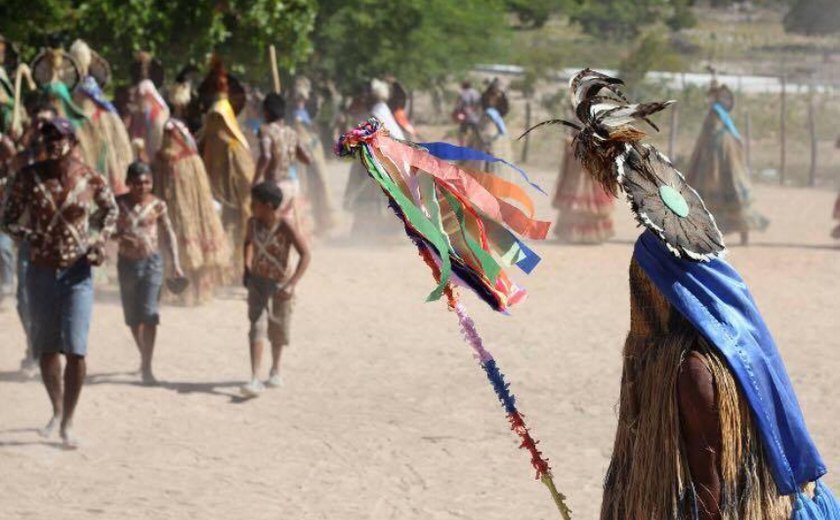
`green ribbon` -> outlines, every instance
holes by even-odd
[[[451,248],[447,237],[434,222],[427,217],[402,191],[393,179],[388,174],[383,172],[367,145],[360,147],[362,162],[369,174],[383,189],[386,193],[399,207],[408,223],[429,242],[434,246],[441,261],[439,283],[435,290],[428,296],[427,301],[438,301],[442,296],[445,288],[449,281],[452,269],[450,258]]]
[[[445,190],[443,190],[444,196],[455,213],[458,220],[460,229],[463,237],[469,248],[479,261],[482,271],[491,282],[495,283],[501,270],[501,268],[492,255],[483,249],[471,236],[467,228],[464,215],[465,213],[461,203],[457,198]]]
[[[66,116],[73,124],[75,128],[79,128],[88,117],[80,107],[74,103],[67,85],[59,81],[55,81],[42,87],[47,95],[57,98],[61,103]]]

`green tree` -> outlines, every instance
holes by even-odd
[[[809,35],[822,35],[840,32],[840,3],[836,0],[795,0],[790,10],[784,18],[785,31]]]
[[[276,44],[283,67],[289,68],[305,60],[312,50],[309,35],[313,28],[317,7],[316,0],[222,0],[218,2],[184,0],[5,0],[0,11],[0,32],[28,47],[30,57],[34,50],[44,45],[47,35],[54,32],[65,32],[70,40],[80,36],[110,61],[118,73],[122,73],[136,51],[148,50],[158,55],[168,69],[173,71],[190,61],[203,64],[213,51],[218,51],[233,69],[252,78],[265,78],[268,65],[266,51],[268,44]]]
[[[648,32],[640,37],[629,54],[625,57],[620,66],[619,75],[631,89],[631,93],[637,93],[632,91],[642,85],[645,75],[652,70],[678,71],[683,69],[684,64],[679,56],[672,50],[663,36],[654,32]]]
[[[507,0],[507,9],[516,15],[523,28],[539,28],[545,25],[552,15],[563,12],[568,12],[573,5],[572,0]]]
[[[579,24],[586,33],[598,37],[620,39],[629,39],[635,37],[643,27],[659,20],[660,16],[660,10],[666,5],[666,0],[584,0],[570,19]]]
[[[624,40],[635,38],[648,26],[664,20],[673,31],[696,25],[696,20],[691,10],[692,0],[580,0],[580,4],[571,16],[571,20],[579,24],[587,34],[597,37]]]
[[[503,0],[394,0],[387,2],[376,0],[321,0],[319,4],[319,12],[313,37],[315,51],[310,66],[321,75],[331,79],[346,92],[356,85],[371,78],[392,74],[411,87],[428,87],[438,82],[447,75],[468,69],[484,59],[503,59],[503,42],[507,40],[509,31]]]

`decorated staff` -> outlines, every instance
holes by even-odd
[[[734,268],[721,259],[725,247],[719,228],[701,198],[663,154],[641,141],[646,135],[643,124],[655,127],[648,117],[674,102],[630,103],[621,91],[621,80],[586,69],[571,79],[570,92],[578,122],[554,120],[539,124],[561,124],[575,129],[574,153],[597,182],[615,196],[622,190],[640,226],[646,228],[637,241],[630,266],[631,322],[625,345],[617,431],[610,466],[605,480],[601,520],[636,518],[671,519],[840,520],[840,506],[820,479],[827,471],[806,426],[792,386],[773,339],[746,284]]]
[[[529,452],[536,475],[548,488],[564,519],[571,518],[564,496],[557,491],[547,459],[543,457],[517,408],[516,401],[494,358],[486,349],[456,291],[457,286],[469,288],[496,311],[503,312],[524,299],[526,291],[509,279],[503,268],[515,265],[527,273],[531,272],[541,259],[515,235],[540,240],[545,238],[550,223],[533,219],[533,203],[522,188],[493,174],[460,168],[447,161],[469,159],[514,166],[484,153],[443,143],[416,144],[391,138],[379,119],[371,118],[343,136],[335,148],[339,156],[356,156],[374,181],[386,195],[390,207],[403,223],[406,232],[435,276],[438,284],[428,300],[438,300],[445,294],[450,309],[456,311],[464,338],[472,348],[504,408],[512,430],[521,438],[521,447]],[[516,169],[527,180],[525,173]]]
[[[6,133],[15,138],[22,136],[23,112],[21,108],[22,80],[26,78],[29,89],[33,91],[37,88],[31,74],[31,69],[24,63],[19,63],[17,48],[0,33],[0,133]],[[12,71],[13,79],[8,76]]]
[[[71,121],[77,130],[89,122],[82,108],[77,105],[72,98],[72,92],[82,79],[78,63],[70,54],[63,49],[60,38],[54,35],[49,38],[47,47],[40,52],[32,62],[31,69],[35,81],[50,101],[59,115]],[[84,150],[90,147],[92,143],[86,142],[84,134],[79,136],[79,146]]]

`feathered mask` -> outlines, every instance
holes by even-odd
[[[649,117],[671,105],[676,101],[640,103],[630,103],[621,90],[624,81],[586,68],[570,80],[571,103],[578,122],[555,119],[543,122],[527,130],[523,136],[536,128],[547,125],[564,125],[575,130],[573,146],[575,156],[589,173],[610,193],[617,195],[620,188],[624,193],[637,221],[657,235],[675,256],[696,261],[705,261],[722,254],[725,249],[721,233],[698,193],[686,183],[684,177],[663,154],[650,145],[639,142],[647,136],[643,123],[659,131]]]

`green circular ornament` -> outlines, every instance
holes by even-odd
[[[670,186],[666,185],[662,185],[659,189],[659,194],[666,207],[672,212],[681,218],[687,217],[689,213],[689,206],[685,198],[676,190]]]

